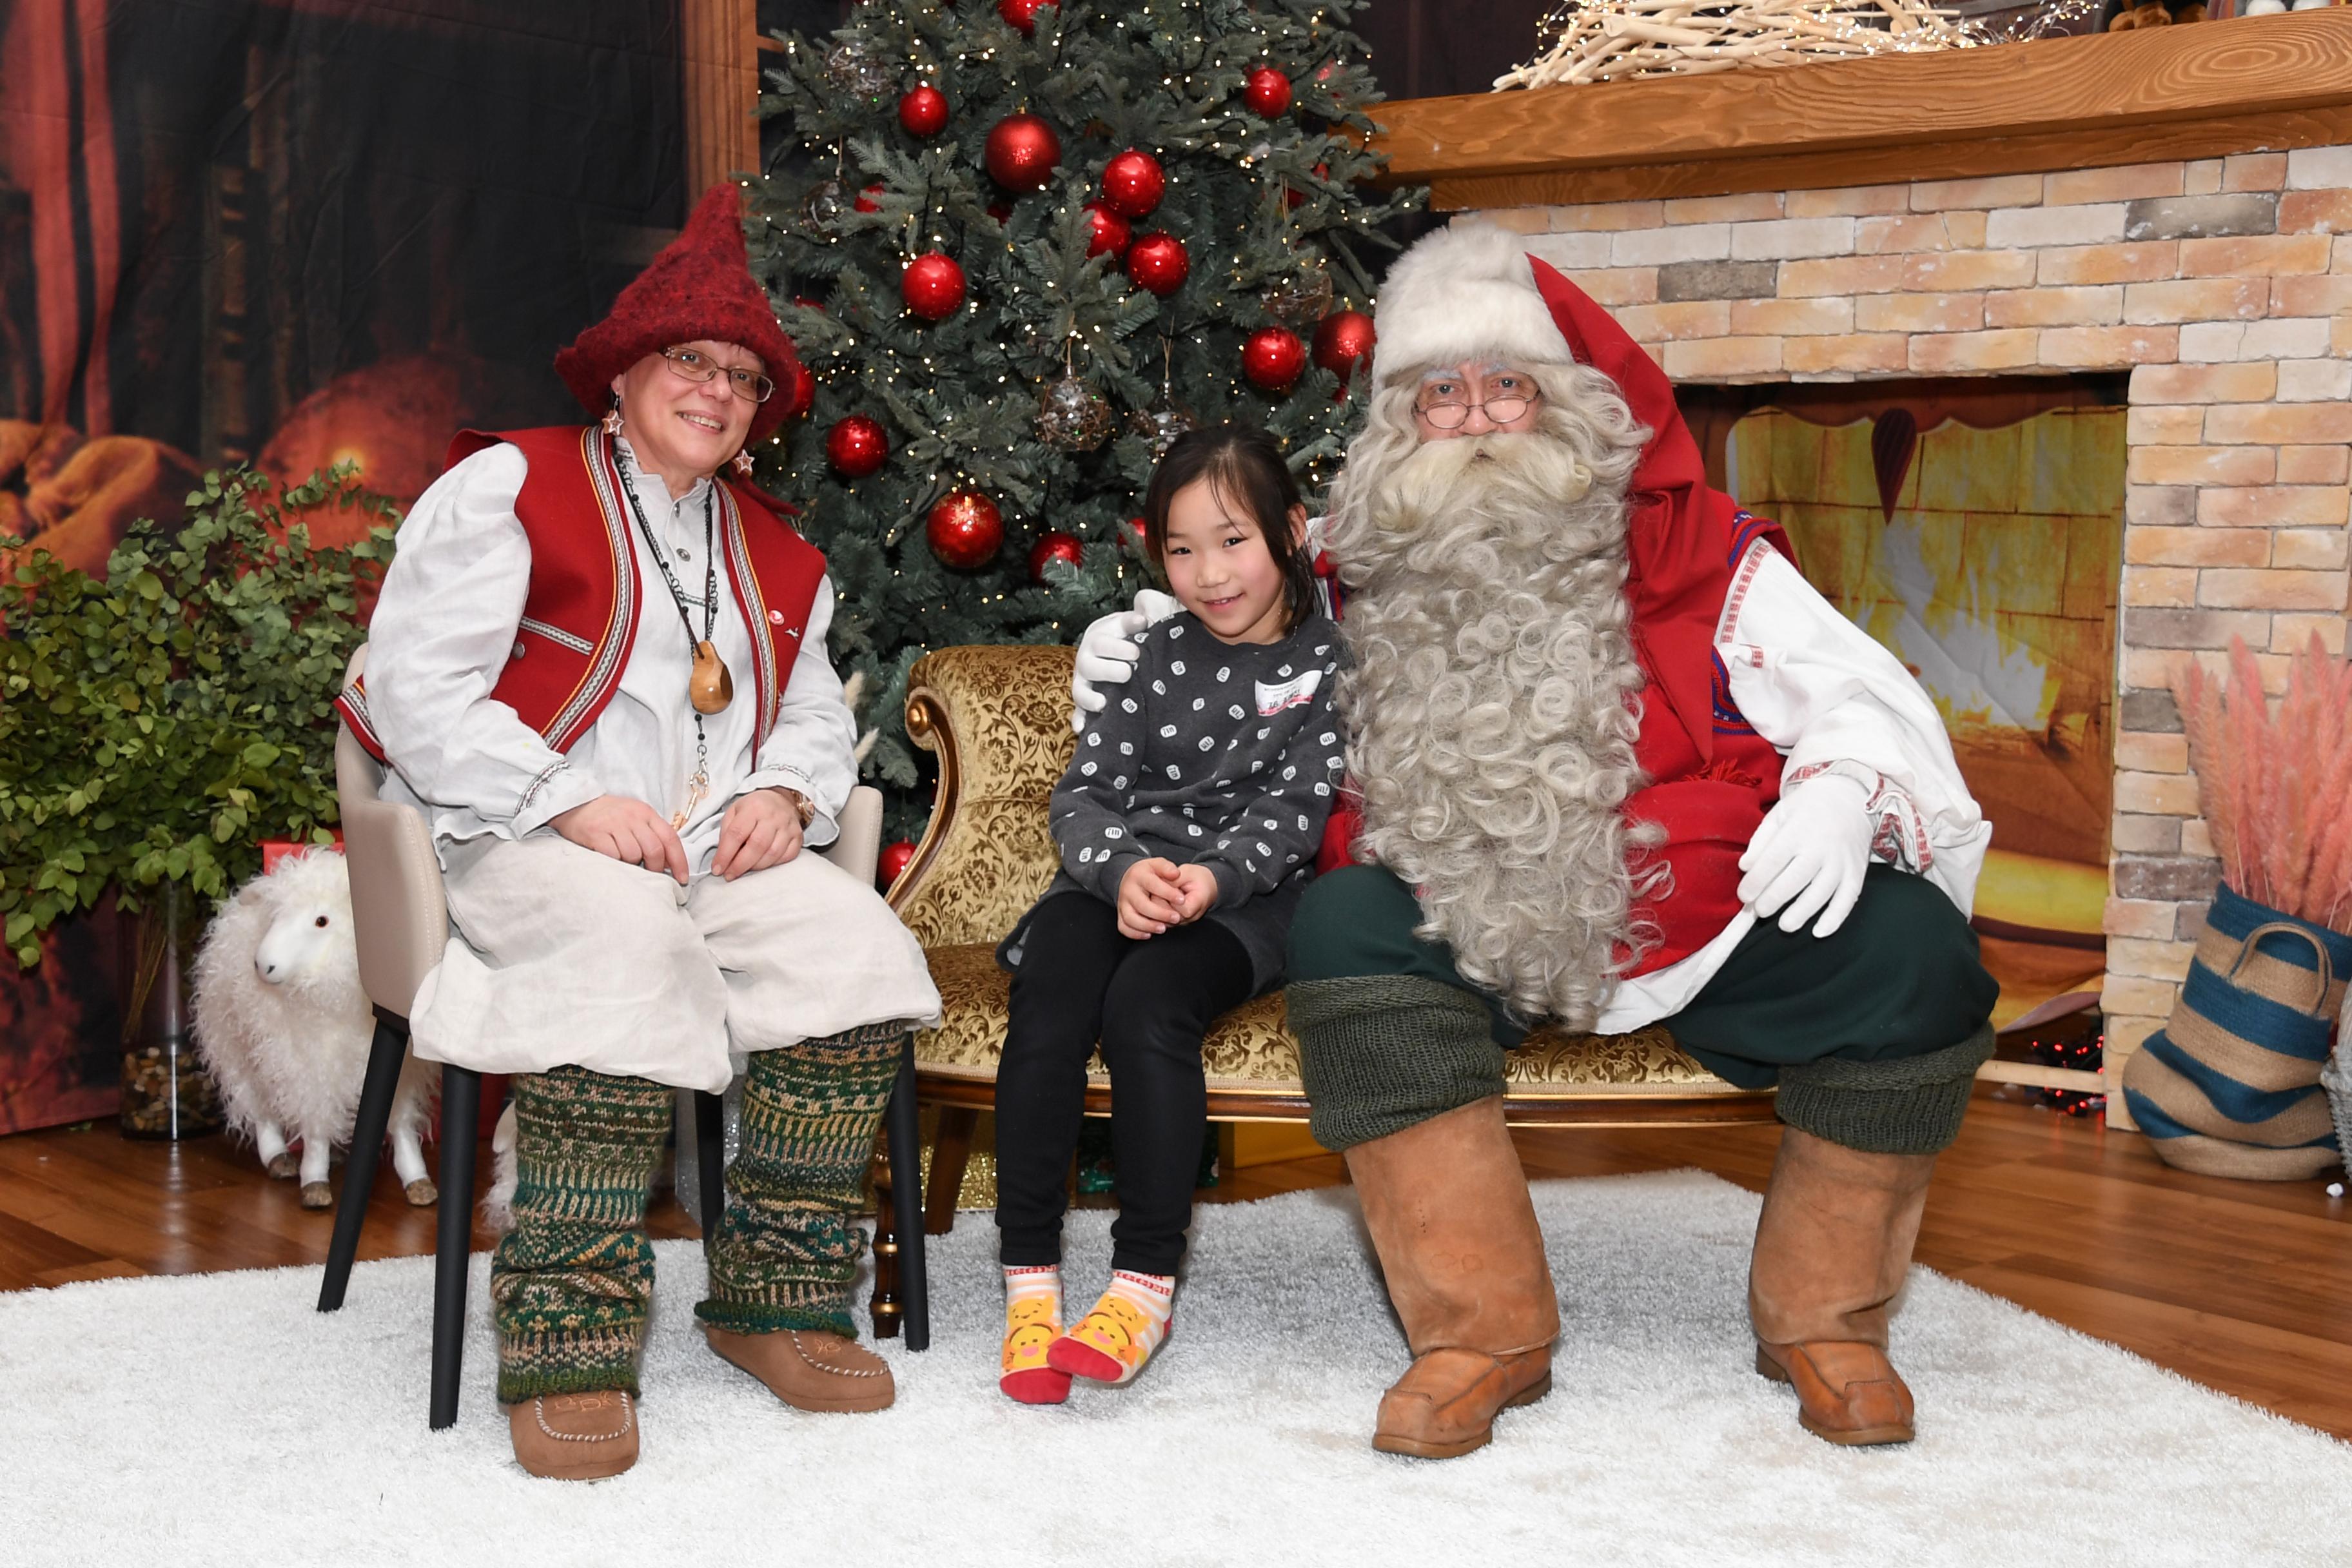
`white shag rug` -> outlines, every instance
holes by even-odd
[[[475,1258],[464,1406],[455,1429],[426,1429],[430,1259],[362,1264],[340,1314],[314,1313],[319,1268],[93,1282],[0,1296],[0,1563],[48,1563],[630,1565],[1102,1564],[1422,1564],[2191,1565],[2221,1568],[2352,1562],[2352,1447],[2236,1402],[1968,1287],[1915,1269],[1894,1348],[1921,1407],[1920,1439],[1904,1449],[1840,1450],[1801,1432],[1790,1392],[1754,1374],[1744,1314],[1744,1274],[1758,1198],[1714,1177],[1689,1172],[1535,1185],[1566,1321],[1549,1398],[1503,1418],[1489,1449],[1445,1463],[1379,1456],[1367,1442],[1379,1394],[1407,1363],[1348,1188],[1201,1209],[1173,1338],[1139,1382],[1122,1390],[1081,1384],[1065,1407],[1020,1407],[994,1389],[1002,1299],[985,1215],[931,1242],[934,1343],[919,1356],[889,1341],[899,1403],[881,1415],[828,1417],[793,1412],[707,1351],[691,1320],[704,1269],[696,1243],[664,1242],[645,1380],[643,1458],[632,1474],[593,1486],[531,1480],[514,1465],[493,1383],[485,1256]],[[1108,1214],[1074,1215],[1067,1279],[1081,1309],[1104,1281]]]

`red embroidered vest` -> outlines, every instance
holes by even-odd
[[[530,580],[512,652],[489,695],[509,706],[557,752],[568,752],[610,702],[630,655],[644,591],[632,539],[634,525],[609,437],[593,426],[549,427],[505,433],[460,432],[448,449],[447,467],[502,441],[523,451],[529,470],[514,508],[531,547]],[[785,521],[789,508],[748,486],[722,479],[717,485],[724,577],[753,635],[753,692],[762,740],[772,729],[825,568],[824,558]],[[362,746],[381,762],[385,752],[369,722],[363,676],[335,704]]]

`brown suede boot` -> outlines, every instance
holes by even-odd
[[[1344,1154],[1395,1307],[1416,1360],[1381,1401],[1373,1446],[1380,1450],[1432,1458],[1455,1458],[1486,1445],[1497,1412],[1540,1399],[1550,1388],[1550,1345],[1559,1331],[1557,1300],[1527,1184],[1496,1096],[1448,1111],[1390,1135],[1352,1146]]]
[[[630,1469],[639,1455],[639,1438],[634,1396],[621,1390],[536,1396],[509,1405],[511,1439],[517,1460],[530,1474],[541,1478],[583,1480],[604,1479]]]
[[[1832,1444],[1864,1446],[1908,1442],[1915,1436],[1913,1397],[1885,1353],[1891,1303],[1904,1282],[1916,1238],[1935,1155],[1863,1152],[1786,1126],[1768,1187],[1751,1262],[1748,1305],[1758,1342],[1757,1371],[1795,1387],[1802,1427]]]
[[[703,1331],[717,1354],[759,1379],[785,1404],[803,1410],[820,1413],[873,1412],[888,1407],[895,1400],[895,1381],[887,1362],[855,1342],[824,1331],[793,1330],[754,1334],[734,1332],[706,1323]]]

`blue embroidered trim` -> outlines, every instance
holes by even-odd
[[[1732,542],[1727,563],[1735,568],[1757,538],[1776,526],[1770,520],[1759,517],[1740,508],[1735,511]]]

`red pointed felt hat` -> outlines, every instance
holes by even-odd
[[[778,390],[756,411],[746,440],[755,442],[773,433],[790,414],[795,355],[792,342],[778,323],[766,295],[751,275],[736,184],[722,182],[706,193],[678,236],[620,293],[608,315],[554,356],[555,371],[591,416],[602,416],[611,404],[611,380],[646,355],[681,343],[704,340],[739,345],[757,354]]]

